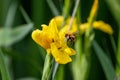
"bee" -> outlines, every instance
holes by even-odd
[[[69,33],[65,34],[65,35],[67,42],[69,42],[74,43],[75,41],[75,35],[74,34],[70,34]]]
[[[74,44],[76,36],[78,33],[78,31],[77,31],[73,33],[72,34],[68,33],[65,34],[66,41],[69,46],[72,46]]]

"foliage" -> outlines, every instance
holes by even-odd
[[[120,14],[120,0],[28,0],[0,0],[0,80],[58,80],[120,80]],[[39,34],[36,33],[37,37],[33,38],[32,34],[37,28]],[[45,23],[47,25],[41,25]],[[47,45],[48,47],[44,47]],[[57,59],[60,58],[60,60]]]

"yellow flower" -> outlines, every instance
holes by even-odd
[[[60,29],[60,30],[64,27],[65,27],[69,28],[67,27],[69,26],[71,17],[68,17],[66,21],[65,26],[62,27],[63,21],[64,21],[64,17],[62,16],[57,16],[53,18],[56,22],[58,29]],[[74,18],[72,26],[73,24],[74,27],[70,30],[74,29],[75,31],[77,27],[77,23],[76,18]],[[67,26],[66,26],[66,25],[67,25]]]
[[[72,61],[70,57],[70,56],[75,54],[75,51],[67,46],[65,42],[61,41],[53,43],[51,45],[51,53],[55,59],[55,61],[61,64],[65,64]]]
[[[68,17],[67,21],[66,19],[66,24],[69,24],[71,19],[71,17]],[[77,24],[77,22],[76,18],[74,18],[72,24],[74,24],[72,25]]]
[[[101,30],[102,31],[111,35],[113,34],[113,32],[112,28],[109,24],[105,23],[102,21],[95,21],[93,24],[94,28],[97,29]]]
[[[97,29],[102,31],[108,34],[112,35],[113,33],[112,27],[108,24],[102,21],[94,21],[92,26],[93,26],[94,29]],[[87,23],[82,24],[80,25],[80,29],[81,33],[84,33],[85,31],[89,26],[89,24]]]
[[[32,34],[32,39],[37,43],[48,51],[48,54],[50,54],[56,59],[54,60],[60,64],[65,64],[72,61],[70,57],[70,56],[75,54],[75,51],[71,48],[68,47],[65,41],[65,36],[61,38],[59,34],[60,32],[58,31],[56,22],[55,21],[57,20],[52,19],[49,24],[49,26],[45,25],[42,25],[43,29],[42,30],[38,30],[38,29],[33,31]]]
[[[79,28],[80,28],[80,32],[83,33],[88,29],[90,28],[88,27],[94,27],[92,28],[100,30],[108,34],[112,35],[113,33],[112,27],[108,24],[102,21],[93,21],[95,16],[96,16],[97,11],[98,7],[98,0],[94,0],[94,2],[89,16],[88,21],[87,23],[81,24]]]
[[[37,29],[32,32],[32,39],[37,43],[43,47],[43,48],[48,49],[50,48],[50,43],[51,45],[52,41],[57,39],[58,38],[57,33],[58,35],[58,31],[55,23],[52,19],[49,25],[50,26],[44,25],[42,25],[43,29],[44,30],[41,30]]]
[[[98,0],[94,0],[94,2],[89,16],[88,20],[91,19],[93,19],[95,16],[97,12],[98,8]]]
[[[64,17],[62,16],[57,16],[52,19],[54,19],[56,23],[58,28],[60,29],[62,26],[64,19]]]
[[[64,22],[64,17],[62,16],[57,16],[53,18],[53,20],[54,18],[57,24],[57,26],[59,30],[59,35],[63,40],[63,38],[67,32],[68,33],[71,34],[76,32],[77,30],[77,22],[75,17],[72,24],[72,26],[69,32],[68,31],[70,21],[71,17],[68,17],[67,21],[66,19],[66,23],[62,28],[63,20]]]

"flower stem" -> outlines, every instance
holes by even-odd
[[[2,76],[2,80],[11,80],[10,77],[8,70],[5,64],[4,56],[0,48],[0,69]]]
[[[62,15],[65,17],[69,14],[70,8],[70,0],[65,0],[64,2],[64,6]]]
[[[48,76],[51,70],[51,56],[48,54],[47,53],[45,60],[43,72],[42,79],[40,80],[48,80],[49,76]]]
[[[72,23],[76,14],[78,6],[79,6],[80,0],[77,0],[75,4],[75,6],[73,10],[72,17],[70,21],[69,28],[68,27],[68,32],[69,32],[72,26]]]
[[[116,57],[117,59],[118,64],[117,64],[116,68],[116,72],[117,76],[120,76],[120,25],[119,23],[119,28],[118,41],[118,48]]]
[[[59,65],[56,61],[54,67],[54,68],[52,76],[52,80],[54,80],[55,75],[59,66]]]

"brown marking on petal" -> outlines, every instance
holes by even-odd
[[[54,39],[52,39],[52,42],[54,42]]]
[[[58,49],[61,49],[63,47],[58,47]]]

